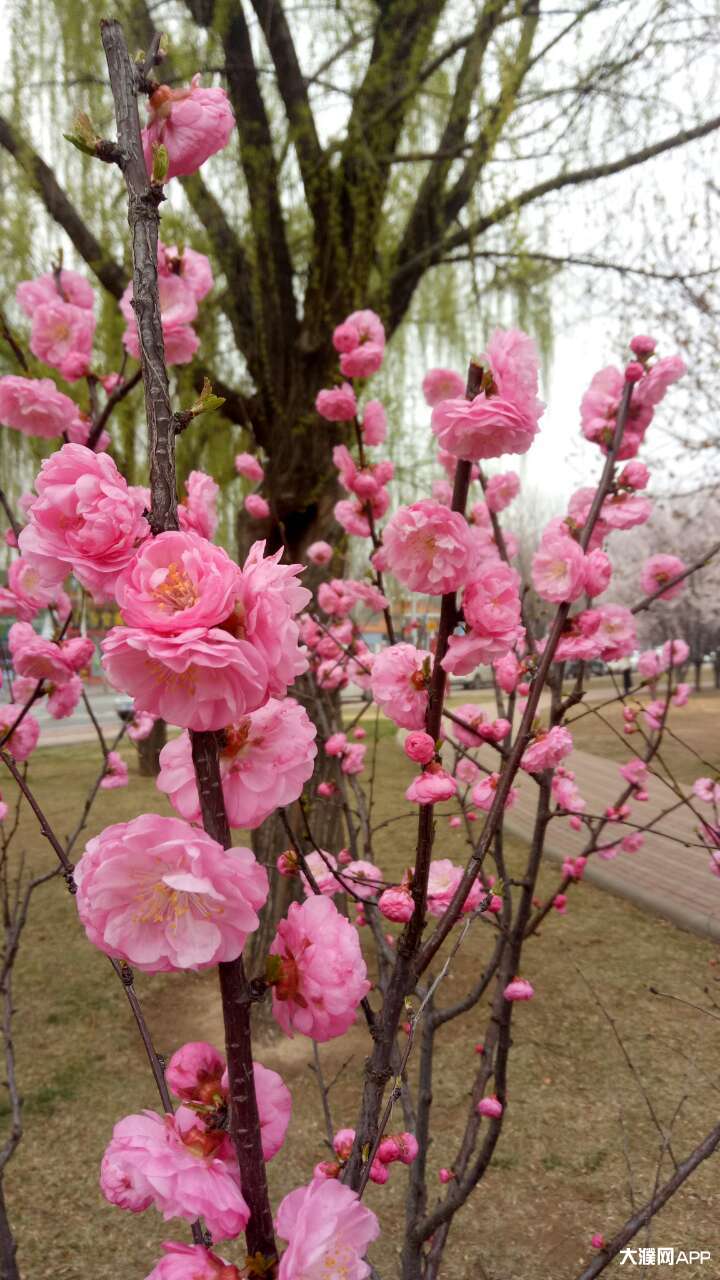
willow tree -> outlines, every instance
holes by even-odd
[[[217,271],[215,304],[202,332],[201,359],[180,379],[199,383],[206,373],[225,400],[223,431],[217,418],[194,433],[193,466],[204,453],[221,479],[229,476],[240,427],[265,454],[273,519],[263,532],[298,556],[309,539],[332,535],[335,483],[329,457],[334,435],[314,414],[314,397],[335,366],[327,333],[351,309],[369,305],[383,316],[388,332],[455,332],[503,290],[530,307],[544,299],[543,285],[560,264],[545,250],[551,229],[576,220],[578,241],[559,260],[577,258],[583,222],[612,200],[610,226],[625,228],[630,263],[638,259],[628,212],[636,181],[618,187],[612,176],[644,166],[643,185],[650,181],[653,158],[711,135],[720,123],[702,110],[714,35],[712,14],[700,15],[690,0],[591,0],[543,6],[539,0],[336,0],[292,6],[277,0],[188,0],[161,6],[129,0],[122,17],[136,47],[149,47],[156,17],[170,38],[162,78],[177,85],[197,70],[227,88],[237,120],[236,139],[198,176],[176,183],[164,210],[163,239],[180,239],[210,253]],[[102,289],[106,350],[117,350],[119,323],[115,304],[130,275],[119,227],[123,215],[102,165],[74,152],[61,138],[77,109],[89,112],[100,134],[112,132],[98,57],[99,0],[23,0],[11,14],[12,36],[0,136],[2,202],[5,225],[0,274],[9,298],[16,279],[46,266],[57,248],[84,261]],[[128,407],[123,439],[114,442],[131,474],[134,420]]]

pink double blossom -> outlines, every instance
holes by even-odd
[[[273,1015],[286,1033],[300,1032],[319,1042],[324,1042],[343,1034],[354,1021],[358,1005],[370,989],[357,931],[337,910],[329,897],[314,895],[302,903],[291,903],[286,919],[281,921],[270,948],[270,956],[275,958],[277,973],[272,990]]]
[[[341,387],[321,390],[318,394],[315,401],[315,407],[319,415],[329,421],[338,422],[351,421],[357,416],[357,402],[352,386],[346,382]]]
[[[66,381],[71,382],[85,375],[90,369],[93,341],[96,322],[92,310],[65,302],[57,298],[37,306],[33,311],[29,345],[32,352],[38,359],[58,370]]]
[[[431,407],[445,400],[456,399],[464,395],[465,381],[459,373],[442,367],[430,369],[423,378],[422,389],[426,404]]]
[[[411,918],[414,908],[413,898],[407,887],[399,886],[389,888],[383,891],[378,900],[378,907],[382,915],[393,922],[404,923]]]
[[[159,276],[177,275],[193,292],[198,302],[204,299],[212,289],[214,282],[211,264],[207,256],[189,247],[168,246],[159,241],[157,265]]]
[[[291,803],[298,798],[311,775],[316,754],[315,738],[316,730],[303,707],[292,698],[280,700],[271,699],[259,709],[223,731],[220,752],[220,773],[224,800],[229,823],[233,827],[256,828],[277,808]],[[168,795],[174,808],[188,821],[200,821],[200,806],[189,736],[185,733],[167,743],[160,753],[160,770],[156,786]]]
[[[17,763],[21,763],[28,759],[38,742],[40,731],[39,723],[32,713],[26,713],[5,743],[3,749],[9,753]],[[4,737],[8,730],[18,721],[23,709],[23,703],[14,703],[0,703],[0,737]]]
[[[82,309],[93,310],[95,296],[93,288],[85,277],[74,271],[63,268],[58,272],[48,272],[34,279],[20,282],[16,289],[15,296],[19,306],[30,319],[38,307],[59,299]]]
[[[91,942],[107,954],[150,972],[205,968],[240,956],[248,935],[258,927],[258,911],[264,904],[268,890],[267,873],[248,848],[225,849],[199,828],[179,819],[146,813],[126,823],[113,824],[89,841],[75,871],[78,913]]]
[[[115,588],[116,599],[127,625],[166,634],[216,626],[229,617],[240,589],[240,570],[224,550],[193,532],[163,532],[144,543],[133,560],[118,577]]]
[[[383,546],[388,567],[398,580],[413,591],[434,595],[439,595],[456,591],[467,583],[472,571],[474,558],[474,545],[471,532],[463,516],[428,498],[408,506],[399,508],[385,527],[383,534]]]
[[[511,1002],[531,1000],[535,993],[532,984],[526,979],[515,977],[504,989],[503,994],[505,999]]]
[[[247,452],[243,452],[235,456],[234,463],[237,473],[247,479],[255,483],[259,483],[263,480],[265,472],[262,466],[255,455]]]
[[[219,486],[211,476],[201,470],[192,470],[188,476],[186,482],[186,500],[178,505],[178,514],[180,529],[185,532],[191,531],[206,539],[212,540],[216,533],[218,522],[217,503],[220,490]]]
[[[333,555],[333,550],[329,543],[323,540],[319,540],[309,545],[306,553],[308,560],[319,566],[323,566],[329,563]]]
[[[289,1244],[280,1261],[278,1280],[307,1280],[312,1275],[332,1277],[334,1273],[346,1280],[365,1280],[370,1274],[370,1267],[363,1259],[370,1244],[379,1234],[379,1223],[374,1213],[361,1203],[356,1192],[335,1179],[314,1179],[308,1186],[296,1189],[283,1198],[279,1206],[275,1223],[277,1234]]]
[[[640,584],[643,591],[646,595],[654,595],[662,587],[684,572],[687,566],[680,558],[674,555],[660,553],[649,557],[643,565],[640,577]],[[674,599],[683,592],[687,584],[686,580],[674,584],[660,594],[659,599],[668,601]]]
[[[237,1268],[204,1246],[165,1241],[162,1245],[164,1255],[144,1280],[241,1280],[241,1275]]]
[[[362,414],[361,429],[365,444],[369,446],[377,446],[385,442],[387,434],[387,416],[383,403],[378,400],[372,400],[365,403]]]
[[[128,785],[128,766],[117,751],[108,751],[105,762],[105,773],[100,783],[100,788],[105,790],[121,788]]]
[[[116,1124],[101,1164],[100,1185],[104,1196],[112,1204],[132,1212],[142,1212],[153,1204],[167,1221],[177,1216],[191,1222],[201,1216],[215,1239],[231,1239],[239,1235],[248,1221],[249,1211],[241,1191],[237,1161],[228,1134],[221,1130],[211,1129],[194,1110],[182,1105],[174,1115],[161,1116],[151,1111],[127,1116]]]
[[[520,491],[520,479],[515,471],[492,475],[487,483],[485,494],[485,500],[490,511],[494,513],[500,513],[508,507]]]
[[[7,576],[7,586],[0,588],[0,616],[13,616],[22,622],[30,622],[39,612],[64,595],[57,584],[49,584],[44,582],[36,566],[21,556],[17,556],[9,565]]]
[[[79,422],[79,409],[72,400],[57,389],[54,382],[48,378],[29,378],[13,375],[0,376],[0,422],[4,425],[19,431],[25,435],[48,439],[56,438]]]
[[[435,404],[432,416],[432,428],[442,448],[457,457],[469,460],[496,457],[506,453],[523,453],[528,450],[538,429],[538,420],[545,406],[537,399],[538,353],[531,338],[517,330],[495,331],[488,343],[486,352],[478,361],[487,367],[490,378],[490,384],[471,401],[453,397]]]
[[[579,544],[570,537],[551,533],[543,536],[539,549],[534,556],[532,562],[532,582],[540,598],[556,603],[576,601],[584,592],[586,579],[585,564],[585,556]]]
[[[416,730],[406,735],[403,745],[405,753],[410,760],[423,765],[427,764],[435,757],[435,743],[432,737],[423,730]]]
[[[82,584],[99,600],[112,598],[117,577],[133,557],[139,544],[149,536],[149,527],[144,515],[145,495],[142,490],[129,487],[109,455],[95,453],[81,445],[67,444],[43,461],[35,482],[37,496],[29,503],[26,524],[19,537],[20,551],[46,582],[59,584],[71,569]]]
[[[474,785],[472,792],[472,802],[480,809],[487,812],[491,809],[500,780],[500,774],[495,772],[484,777]],[[504,809],[509,810],[514,806],[518,793],[516,788],[510,787],[504,802]]]
[[[427,679],[431,662],[431,654],[404,642],[382,649],[376,656],[372,666],[371,687],[373,698],[380,708],[399,726],[410,730],[423,729],[428,702]]]
[[[524,752],[520,762],[521,768],[530,773],[540,773],[546,769],[555,767],[572,751],[573,745],[572,735],[564,726],[555,725],[546,732],[537,734]]]
[[[225,629],[196,627],[175,635],[166,635],[142,628],[114,627],[101,642],[103,668],[110,684],[133,697],[137,709],[180,727],[205,731],[225,728],[229,719],[235,723],[262,705],[267,699],[270,676],[265,654],[258,646],[228,633]]]
[[[430,764],[426,769],[415,777],[406,790],[405,797],[409,802],[424,805],[439,803],[449,800],[457,793],[457,782],[452,776],[438,764]]]
[[[233,635],[250,643],[265,659],[269,678],[268,693],[270,697],[282,698],[298,676],[307,670],[308,663],[305,649],[299,645],[299,625],[296,619],[309,602],[312,593],[298,581],[303,565],[281,563],[283,548],[265,556],[265,541],[257,541],[252,546],[242,567],[240,590],[231,619],[224,624]],[[240,716],[226,716],[225,723]]]
[[[143,148],[148,174],[153,170],[153,145],[164,145],[168,154],[168,167],[165,180],[194,174],[207,159],[221,150],[227,145],[235,124],[233,113],[224,88],[203,88],[200,83],[200,75],[195,75],[187,89],[175,90],[166,85],[160,85],[149,100],[148,126],[142,131]]]

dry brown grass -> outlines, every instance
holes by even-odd
[[[687,1008],[649,995],[650,984],[701,1004],[708,986],[720,1000],[714,947],[589,886],[581,887],[566,918],[553,918],[527,948],[524,972],[536,985],[537,999],[516,1012],[507,1122],[492,1170],[457,1221],[446,1256],[442,1280],[571,1280],[589,1254],[589,1236],[599,1229],[609,1236],[630,1210],[631,1194],[641,1203],[653,1189],[660,1142],[641,1092],[585,980],[591,983],[608,1009],[663,1125],[685,1097],[671,1137],[678,1158],[689,1151],[717,1118],[718,1023]],[[96,1186],[99,1161],[116,1118],[155,1103],[153,1087],[120,989],[106,960],[88,946],[62,883],[55,882],[40,891],[24,943],[17,983],[19,1073],[26,1099],[26,1136],[9,1178],[8,1194],[26,1280],[129,1280],[147,1275],[163,1238],[187,1238],[184,1224],[163,1224],[152,1210],[138,1218],[105,1205]],[[258,1046],[258,1057],[281,1070],[293,1092],[294,1112],[286,1148],[269,1167],[274,1198],[306,1180],[324,1148],[307,1042],[277,1036]],[[464,1120],[475,1061],[474,1044],[484,1035],[484,1007],[450,1026],[438,1049],[434,1086],[435,1136],[429,1159],[432,1201],[438,1167],[451,1163]],[[159,1048],[169,1053],[186,1038],[222,1039],[214,977],[209,975],[140,976],[138,983]],[[682,1267],[682,1280],[708,1280],[720,1273],[715,1169],[709,1161],[656,1221],[651,1243],[716,1250],[715,1263],[704,1268]],[[34,768],[38,791],[59,831],[68,830],[95,763],[89,747],[38,751]],[[367,1039],[358,1027],[346,1039],[321,1047],[323,1067],[331,1077],[349,1056],[353,1059],[332,1093],[335,1126],[353,1124]],[[384,1234],[374,1257],[384,1278],[395,1275],[407,1173],[396,1165],[386,1188],[369,1188],[368,1201],[381,1216]],[[407,807],[396,798],[410,768],[384,725],[374,792],[377,822]],[[169,812],[151,782],[134,777],[132,790],[101,793],[90,832],[142,808]],[[413,820],[387,825],[378,835],[378,858],[389,872],[397,872],[413,858]],[[478,923],[455,961],[441,1000],[463,989],[488,952],[486,929]],[[49,854],[35,828],[27,821],[22,838],[34,868],[49,866]],[[462,858],[462,838],[440,819],[437,854]],[[718,754],[718,731],[708,716],[705,748]],[[524,850],[515,842],[510,859],[519,871]],[[541,877],[547,889],[555,874],[550,867]]]

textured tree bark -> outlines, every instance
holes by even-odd
[[[17,1245],[9,1223],[2,1179],[0,1179],[0,1280],[20,1280],[20,1273],[16,1257]]]

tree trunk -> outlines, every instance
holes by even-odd
[[[0,1176],[0,1280],[20,1280],[20,1273],[16,1259],[17,1244],[9,1222],[4,1193],[4,1181]]]
[[[695,676],[695,690],[699,692],[701,688],[702,668],[702,660],[694,662]]]
[[[159,755],[167,740],[167,726],[165,720],[157,719],[148,737],[136,743],[138,758],[139,771],[142,776],[157,777],[160,771]]]
[[[716,689],[720,687],[720,649],[714,654],[714,680]]]

